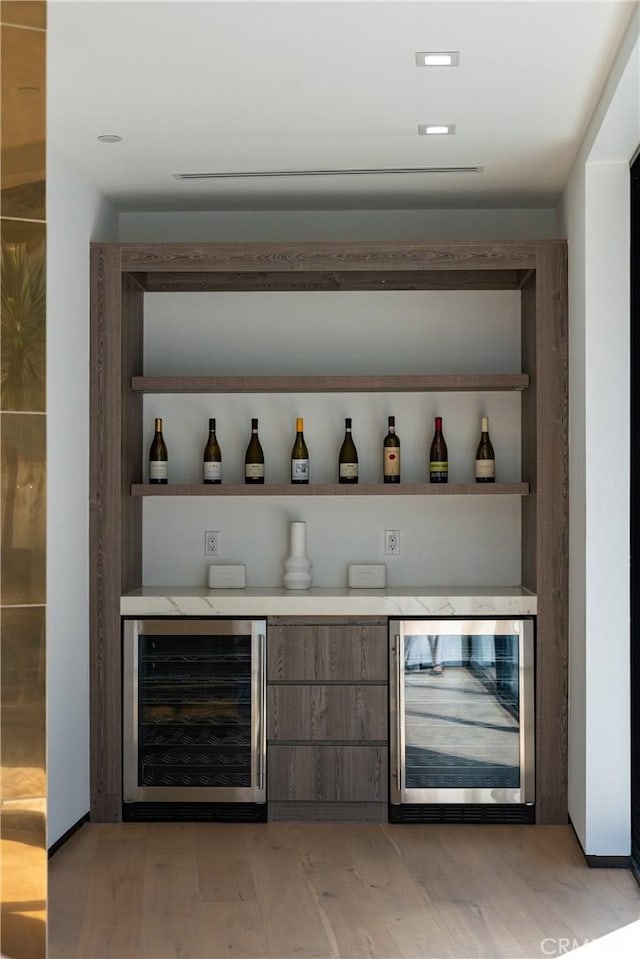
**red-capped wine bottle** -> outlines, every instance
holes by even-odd
[[[385,484],[396,483],[400,483],[400,440],[395,431],[395,420],[394,416],[388,416],[388,432],[384,439],[383,448],[383,480]]]
[[[155,431],[149,454],[149,482],[152,484],[168,484],[168,459],[167,448],[163,436],[163,426],[161,418],[155,418]]]

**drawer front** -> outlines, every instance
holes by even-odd
[[[387,627],[382,624],[310,624],[306,625],[270,625],[268,632],[268,677],[270,681],[387,681],[388,650]]]
[[[271,801],[337,801],[348,802],[387,801],[387,747],[369,746],[300,745],[294,746],[272,745],[268,751],[268,794]]]
[[[387,706],[387,688],[383,686],[276,685],[268,687],[267,734],[269,739],[278,741],[387,741],[388,731]]]

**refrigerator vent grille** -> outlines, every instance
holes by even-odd
[[[266,803],[244,803],[154,802],[125,803],[123,805],[123,820],[144,822],[159,821],[267,822],[267,810]]]
[[[389,821],[394,823],[535,823],[535,809],[533,805],[515,804],[394,804],[390,805]]]

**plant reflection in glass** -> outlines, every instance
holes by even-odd
[[[0,269],[1,295],[0,376],[2,410],[44,410],[45,328],[45,274],[43,253],[40,249],[29,254],[26,243],[2,243]]]

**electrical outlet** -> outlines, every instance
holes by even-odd
[[[384,554],[390,556],[400,556],[400,530],[385,530],[384,539]]]
[[[204,536],[204,553],[205,557],[215,556],[219,556],[219,531],[205,531]]]

